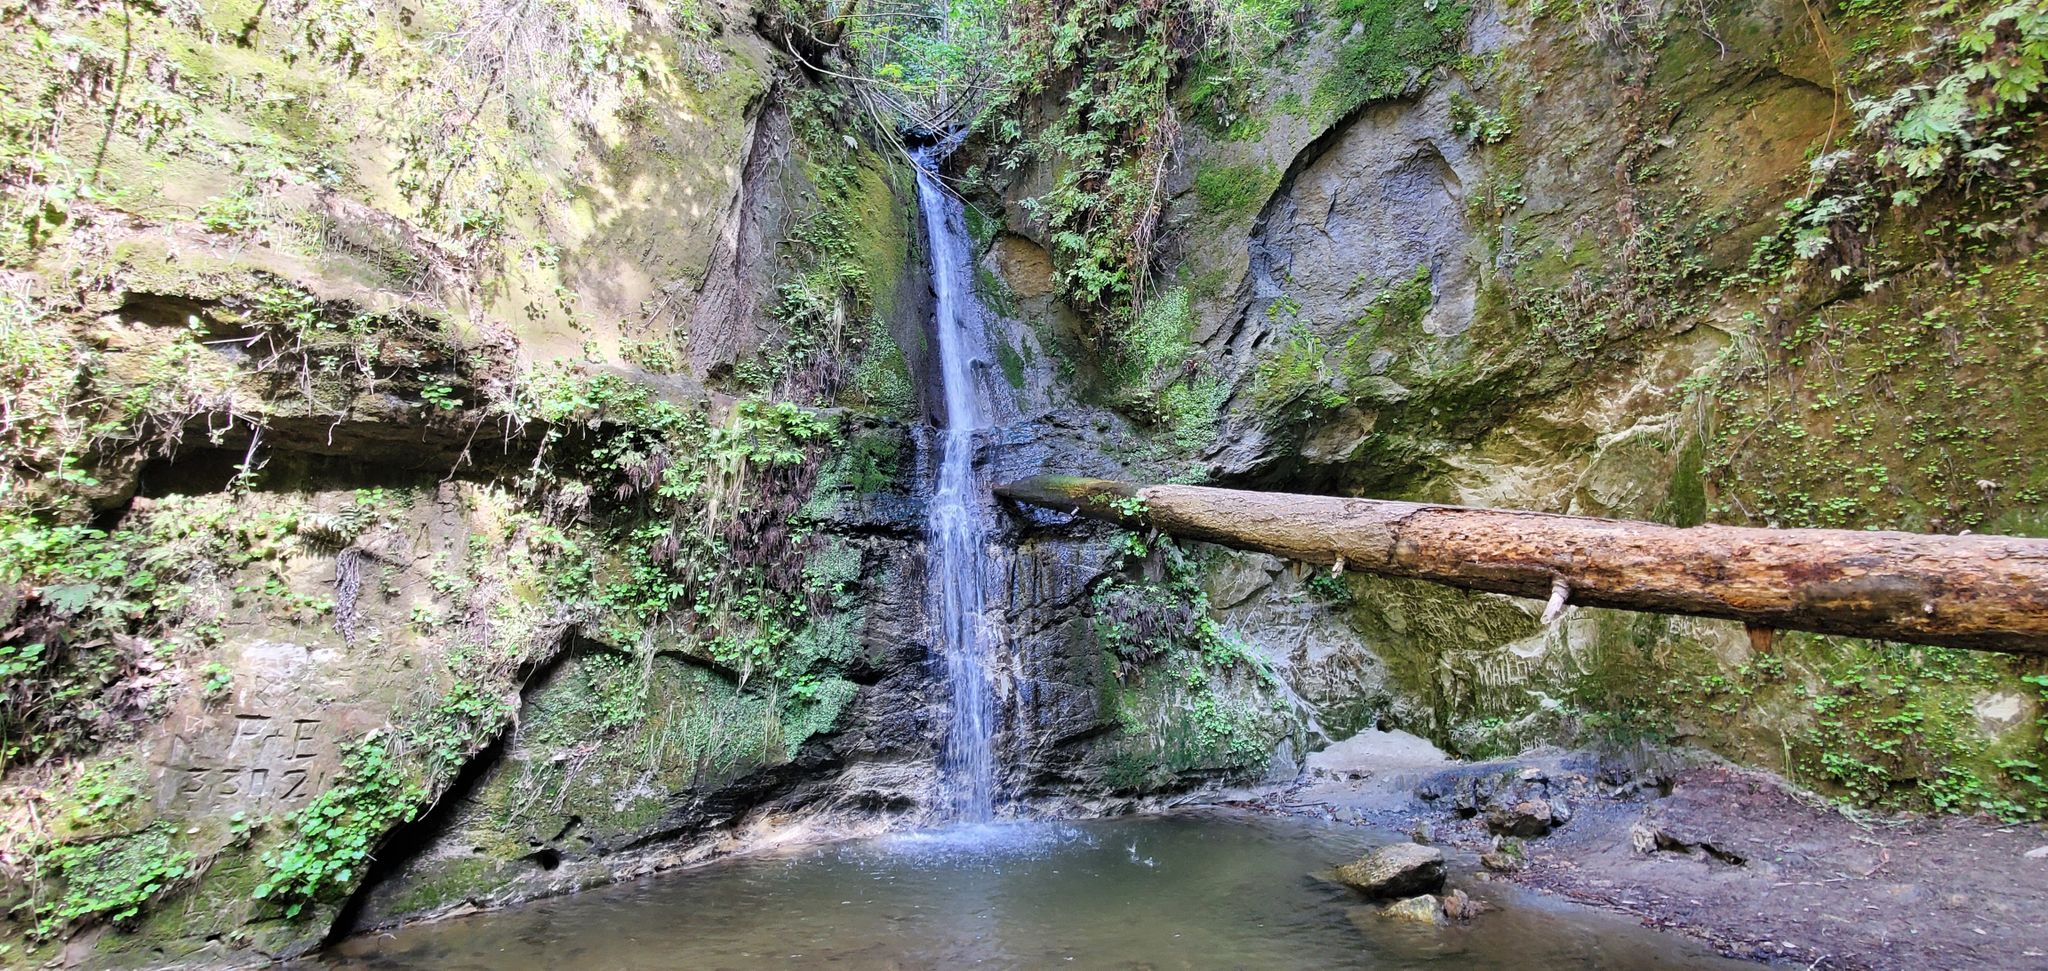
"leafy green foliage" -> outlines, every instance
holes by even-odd
[[[843,678],[823,677],[799,681],[791,687],[791,700],[779,721],[782,740],[781,760],[786,761],[795,758],[801,745],[813,736],[832,730],[837,724],[842,713],[858,692],[859,686]]]
[[[1275,737],[1292,732],[1294,715],[1277,695],[1264,694],[1279,677],[1212,618],[1198,567],[1169,540],[1158,545],[1128,542],[1110,566],[1118,571],[1093,594],[1090,609],[1094,630],[1118,688],[1115,706],[1122,734],[1107,776],[1112,785],[1137,792],[1166,783],[1185,773],[1241,773],[1264,766]]]
[[[805,2],[786,5],[783,14],[814,35],[826,21],[847,32],[871,83],[922,99],[952,92],[945,114],[968,118],[985,134],[1001,168],[1035,164],[1053,174],[1051,187],[1024,205],[1046,227],[1058,295],[1087,311],[1094,326],[1082,337],[1094,350],[1115,358],[1111,380],[1126,403],[1191,444],[1205,442],[1226,389],[1218,379],[1191,372],[1183,378],[1151,372],[1163,339],[1189,317],[1183,294],[1162,318],[1139,312],[1148,292],[1152,241],[1165,197],[1166,172],[1181,130],[1172,94],[1186,80],[1194,113],[1206,125],[1243,134],[1257,125],[1244,108],[1268,57],[1301,24],[1306,7],[1298,0],[1178,0],[1152,5],[1113,0],[1061,3],[980,0],[950,7],[945,22],[898,10],[850,8],[833,14]],[[1198,175],[1198,194],[1212,210],[1239,216],[1269,193],[1279,176],[1267,164]],[[861,373],[857,388],[894,386],[894,368],[884,365]],[[1026,138],[1022,117],[1048,101],[1059,106]],[[1020,384],[1024,362],[1003,356],[1004,374]]]
[[[980,100],[1012,81],[1006,36],[1015,10],[1011,0],[957,0],[929,6],[854,3],[842,6],[815,0],[780,0],[780,14],[793,29],[812,37],[828,37],[845,46],[864,82],[886,91],[893,101],[912,107],[912,120],[943,116],[973,119]]]
[[[1886,92],[1859,99],[1851,107],[1857,120],[1848,138],[1812,160],[1813,182],[1806,196],[1790,201],[1777,232],[1759,241],[1751,272],[1763,277],[1782,277],[1806,267],[1825,269],[1836,281],[1890,270],[1865,250],[1869,234],[1888,209],[1918,207],[1923,200],[1969,185],[1981,186],[1968,201],[1976,214],[1965,231],[1977,240],[2013,237],[2031,216],[2034,193],[2024,188],[2043,171],[2038,152],[2031,151],[2048,73],[2048,2],[2024,0],[1977,13],[1979,6],[1947,1],[1921,11],[1918,26],[1933,42],[1909,57],[1876,56],[1856,73],[1861,86]],[[1887,14],[1865,13],[1884,25]]]
[[[1752,318],[1760,346],[1739,345],[1688,390],[1712,415],[1696,457],[1708,519],[1769,525],[2041,534],[2044,526],[2036,510],[2048,490],[2035,456],[2042,446],[2031,423],[2016,420],[2018,403],[2040,398],[2048,380],[2030,347],[2035,341],[2048,257],[1999,250],[1995,239],[1956,231],[1976,218],[1967,210],[1928,214],[1934,227],[1918,240],[1881,236],[1859,243],[1875,265],[1902,246],[1915,250],[1933,240],[1949,266],[1897,272],[1879,293],[1771,323]],[[1822,676],[1814,690],[1791,686],[1811,727],[1790,741],[1787,770],[1863,805],[2039,818],[2048,811],[2041,746],[2007,737],[1997,742],[1981,733],[1973,704],[1986,693],[2039,677],[2028,664],[1970,653],[1802,637],[1786,654],[1821,659]],[[1754,704],[1743,694],[1768,688],[1735,680],[1711,697],[1733,719]],[[1828,216],[1813,223],[1828,240],[1834,228]],[[1824,209],[1831,195],[1808,205]]]
[[[360,508],[334,521],[308,522],[293,503],[245,510],[233,494],[165,496],[130,514],[116,530],[48,522],[43,518],[0,512],[0,583],[29,592],[0,645],[0,729],[12,746],[6,753],[8,765],[84,752],[120,734],[130,722],[161,714],[159,706],[168,700],[166,665],[219,643],[222,605],[233,594],[250,598],[245,607],[293,622],[334,610],[333,600],[304,592],[290,583],[281,561],[306,533],[350,529],[349,520],[375,515]],[[228,690],[232,675],[216,660],[199,667],[203,692],[214,697]]]
[[[2005,759],[1995,766],[1969,765],[1978,748],[1968,686],[1992,682],[1994,662],[1981,654],[1937,648],[1919,648],[1912,651],[1858,651],[1838,653],[1823,687],[1812,696],[1816,722],[1806,736],[1806,770],[1839,786],[1854,802],[1888,808],[1917,808],[1925,804],[1942,811],[1981,812],[2015,821],[2048,817],[2048,787],[2032,759]],[[2009,787],[1988,785],[1982,768],[2005,776]]]
[[[734,376],[758,394],[810,403],[833,400],[901,418],[915,412],[916,394],[907,362],[890,331],[898,281],[909,246],[909,224],[880,162],[841,132],[839,117],[846,107],[827,94],[809,93],[794,100],[793,112],[802,140],[806,169],[818,190],[815,204],[783,244],[784,256],[795,265],[779,288],[772,314],[781,326],[767,349],[739,365]]]
[[[1120,516],[1132,519],[1141,519],[1149,514],[1149,507],[1143,495],[1126,496],[1109,498],[1106,503]]]
[[[1142,664],[1169,648],[1190,651],[1206,666],[1221,671],[1244,665],[1269,682],[1277,676],[1244,650],[1242,643],[1218,624],[1211,612],[1208,596],[1202,585],[1200,567],[1170,539],[1157,543],[1127,542],[1112,561],[1112,567],[1124,573],[1101,586],[1090,604],[1099,641],[1132,664]],[[1143,497],[1131,496],[1110,501],[1123,516],[1143,517],[1146,513]],[[1197,682],[1206,675],[1190,672],[1187,677]],[[1136,533],[1125,533],[1127,539],[1137,540]]]
[[[1512,136],[1515,129],[1514,119],[1506,112],[1493,111],[1461,94],[1453,93],[1450,98],[1450,114],[1453,131],[1470,141],[1484,145],[1498,144]]]
[[[1192,297],[1186,287],[1176,287],[1157,296],[1129,328],[1117,335],[1113,352],[1103,369],[1117,406],[1162,428],[1178,448],[1197,449],[1213,441],[1228,388],[1191,339],[1195,323]]]
[[[190,415],[232,404],[233,369],[199,343],[197,325],[172,334],[147,355],[140,368],[120,377],[105,374],[102,355],[48,314],[46,304],[17,289],[0,289],[0,381],[12,392],[12,408],[0,426],[0,507],[19,512],[56,512],[75,515],[80,511],[70,491],[99,485],[91,467],[97,453],[111,449],[145,449],[177,439]]]
[[[203,679],[200,687],[202,696],[209,701],[223,700],[231,694],[233,686],[233,671],[225,665],[218,662],[208,662],[199,672]]]
[[[147,547],[133,534],[114,535],[87,526],[50,526],[25,518],[0,516],[0,585],[26,584],[39,592],[44,610],[29,615],[0,648],[0,735],[6,739],[6,763],[93,747],[116,724],[137,713],[111,704],[112,688],[148,659],[137,655],[127,632],[160,616],[182,598],[179,589],[163,586],[156,571],[141,566]]]
[[[673,89],[676,64],[723,71],[731,51],[707,44],[720,12],[694,4],[554,4],[519,12],[487,0],[434,0],[399,11],[320,0],[238,12],[139,5],[10,10],[0,118],[0,261],[19,268],[53,235],[116,210],[125,238],[48,261],[91,275],[78,300],[52,298],[40,269],[0,279],[0,380],[10,391],[0,444],[0,586],[8,591],[0,650],[0,768],[27,788],[60,778],[70,787],[49,825],[96,830],[47,856],[46,927],[121,920],[223,846],[218,826],[180,846],[183,829],[102,835],[156,814],[130,785],[68,774],[65,761],[126,740],[170,704],[217,703],[238,688],[221,623],[293,626],[313,644],[362,597],[407,598],[432,664],[417,673],[439,697],[392,713],[395,726],[347,748],[335,786],[292,816],[257,895],[297,917],[354,889],[379,844],[508,721],[519,680],[560,638],[545,622],[568,616],[635,649],[689,652],[721,683],[743,682],[784,731],[748,753],[790,753],[810,732],[827,730],[856,688],[834,673],[850,655],[847,624],[803,644],[814,602],[843,607],[845,575],[805,572],[813,537],[791,523],[823,453],[838,443],[838,417],[812,409],[834,399],[843,349],[875,331],[860,208],[835,180],[880,165],[821,164],[820,193],[843,205],[823,220],[791,220],[796,273],[775,303],[792,341],[731,375],[748,396],[714,410],[559,363],[516,375],[500,322],[480,317],[458,338],[415,312],[374,313],[327,297],[339,282],[323,259],[286,259],[319,281],[268,277],[224,250],[162,259],[152,246],[197,232],[259,235],[264,248],[296,257],[344,254],[381,272],[387,257],[354,253],[365,234],[414,261],[375,302],[422,307],[438,296],[431,273],[455,263],[493,307],[508,291],[564,301],[561,247],[524,238],[541,209],[568,206],[533,153],[566,137],[589,142],[544,164],[601,183],[641,145],[610,152],[618,131],[666,130],[630,116],[651,72],[663,72],[664,95],[715,138],[742,113],[754,65],[734,65],[720,91]],[[408,569],[353,544],[368,528],[333,500],[317,462],[287,458],[259,480],[273,414],[316,423],[371,402],[381,423],[397,398],[439,443],[457,422],[503,428],[531,458],[462,473],[466,542],[437,553],[426,584],[397,586]],[[98,460],[126,475],[185,436],[251,456],[228,494],[152,496],[110,516],[133,482],[95,482]],[[141,167],[235,188],[197,206],[166,206]],[[494,252],[517,242],[539,279],[493,280]],[[643,693],[618,691],[604,724],[615,729],[645,715]],[[869,401],[911,402],[899,351],[889,385],[867,383]],[[354,182],[356,150],[370,144],[397,169]],[[672,347],[621,348],[649,370],[673,370]],[[372,613],[351,654],[382,649],[386,616]],[[331,597],[322,571],[283,567],[340,549]],[[130,286],[139,297],[108,320],[99,295]],[[99,163],[76,150],[96,140],[119,177],[96,182]],[[224,845],[245,850],[255,824],[235,820]],[[873,452],[864,479],[896,474]],[[157,868],[132,864],[129,837]],[[303,212],[308,196],[336,207]]]
[[[136,148],[162,159],[226,160],[267,183],[337,187],[353,181],[355,160],[345,147],[357,136],[373,135],[394,146],[397,184],[413,211],[401,213],[437,233],[478,246],[478,257],[507,230],[508,201],[529,185],[536,152],[559,117],[587,126],[597,111],[643,95],[650,64],[635,34],[665,33],[690,46],[702,43],[700,31],[677,30],[668,4],[633,9],[610,3],[556,3],[516,10],[494,0],[437,0],[399,12],[338,0],[315,0],[288,10],[260,5],[226,31],[190,10],[153,4],[11,10],[7,89],[0,101],[0,260],[16,261],[64,230],[78,207],[121,203],[138,188],[108,176],[128,172]],[[250,193],[212,199],[199,214],[200,224],[214,232],[246,232],[264,223]],[[250,91],[258,78],[291,92],[281,99]],[[238,110],[235,125],[219,125],[221,110]]]
[[[254,897],[276,903],[287,917],[297,917],[312,904],[338,899],[367,870],[377,847],[393,827],[414,817],[427,793],[393,752],[391,736],[374,733],[345,749],[340,773],[331,786],[289,818],[291,837],[288,843],[264,855],[267,877],[254,891]]]
[[[424,765],[428,778],[449,779],[492,736],[512,719],[514,712],[503,698],[487,692],[470,680],[458,680],[443,696],[433,709],[405,731],[408,753]]]
[[[232,233],[245,232],[256,228],[264,222],[264,214],[254,195],[246,190],[225,196],[219,196],[210,200],[200,208],[198,220],[209,232],[222,233]]]
[[[58,823],[60,827],[73,833],[104,832],[118,828],[143,799],[143,787],[146,782],[142,766],[132,759],[105,759],[84,764],[62,789],[61,800],[66,806]]]
[[[1910,180],[1941,174],[1953,160],[1995,164],[2016,148],[2001,139],[2014,134],[2011,128],[1991,128],[2002,118],[2027,106],[2048,82],[2048,3],[2020,2],[1998,7],[1956,32],[1950,42],[1958,67],[1931,85],[1906,86],[1884,98],[1857,102],[1860,132],[1881,131],[1885,142],[1873,158],[1880,167],[1897,167]],[[1945,3],[1934,10],[1937,17],[1963,9],[1960,3]]]
[[[98,361],[56,322],[47,318],[44,309],[26,293],[0,288],[0,384],[10,390],[8,420],[0,424],[0,490],[11,500],[6,504],[20,509],[32,500],[31,480],[46,475],[68,485],[92,484],[92,477],[77,466],[95,438],[110,429],[99,427],[77,405],[89,391]]]
[[[462,400],[458,398],[452,385],[437,379],[428,379],[421,384],[421,398],[429,409],[439,411],[459,411],[463,406]]]
[[[2048,365],[2024,349],[2034,341],[2048,275],[2048,257],[2036,252],[2009,264],[1906,276],[1897,297],[1818,311],[1783,332],[1759,359],[1734,357],[1696,390],[1717,407],[1702,471],[1713,488],[1712,516],[1783,526],[1870,527],[2039,533],[2042,527],[2006,515],[2048,499],[2048,473],[2035,458],[2045,443],[2039,429],[2019,417],[2048,390]]]
[[[1056,174],[1052,188],[1025,204],[1048,228],[1059,290],[1070,302],[1096,312],[1105,334],[1128,321],[1148,282],[1151,243],[1162,204],[1165,173],[1180,127],[1169,102],[1173,87],[1198,64],[1211,82],[1201,100],[1206,117],[1235,111],[1218,80],[1249,69],[1294,25],[1294,3],[1229,0],[1179,0],[1151,6],[1105,0],[1066,4],[1019,3],[1013,10],[1009,62],[1017,80],[1009,99],[1049,90],[1063,91],[1063,109],[1026,142],[1014,118],[1003,117],[1014,102],[997,99],[982,116],[995,124],[997,144],[1015,147],[1005,166],[1032,160]]]
[[[1700,213],[1700,191],[1689,189],[1654,203],[1645,198],[1639,205],[1625,235],[1609,245],[1587,239],[1569,251],[1553,251],[1527,262],[1500,281],[1502,297],[1516,319],[1528,327],[1526,339],[1561,362],[1586,362],[1608,351],[1630,347],[1629,340],[1703,311],[1707,297],[1722,274],[1706,258],[1711,242],[1726,228],[1722,215]],[[1519,188],[1503,187],[1503,192],[1519,192]]]
[[[774,316],[785,325],[784,343],[753,371],[742,375],[743,379],[763,392],[775,391],[777,379],[806,365],[836,366],[835,356],[845,340],[872,336],[877,325],[852,327],[853,322],[867,322],[874,314],[873,287],[856,246],[851,198],[861,174],[850,164],[843,163],[819,169],[818,178],[823,196],[821,204],[791,236],[797,255],[807,265],[781,286]]]
[[[1089,81],[1082,97],[1069,98],[1067,111],[1041,133],[1032,149],[1039,158],[1058,161],[1056,182],[1044,195],[1026,201],[1027,208],[1047,225],[1061,291],[1077,304],[1111,311],[1127,306],[1140,286],[1149,242],[1160,205],[1166,141],[1150,133],[1163,115],[1174,57],[1166,42],[1179,7],[1167,6],[1154,18],[1099,2],[1070,5],[1050,44],[1055,70],[1079,66],[1086,56]]]
[[[63,892],[48,908],[36,911],[31,936],[46,940],[65,928],[96,922],[120,924],[137,916],[151,899],[191,873],[192,853],[174,849],[172,826],[159,822],[138,831],[86,842],[60,844],[46,848],[34,860],[42,876],[60,882]]]
[[[1310,15],[1314,5],[1293,0],[1248,0],[1215,6],[1225,25],[1225,33],[1236,41],[1212,46],[1195,52],[1180,84],[1194,120],[1215,136],[1231,141],[1250,142],[1264,138],[1269,121],[1255,105],[1269,82],[1271,69],[1293,56],[1284,46],[1286,40],[1297,34]]]
[[[602,528],[615,555],[590,577],[589,597],[604,613],[599,625],[606,640],[618,644],[640,643],[643,633],[676,622],[695,636],[707,657],[744,677],[779,670],[779,655],[800,631],[806,615],[801,581],[809,535],[792,530],[793,521],[815,484],[822,451],[841,444],[838,419],[791,403],[744,399],[733,404],[723,422],[713,423],[704,411],[656,398],[649,388],[608,374],[585,378],[545,368],[530,375],[515,407],[554,422],[581,421],[586,433],[564,441],[565,453],[545,472],[555,483],[584,483],[609,493],[616,501]]]
[[[0,261],[14,263],[69,224],[73,202],[97,198],[90,170],[68,155],[61,145],[65,116],[92,114],[95,85],[110,75],[119,58],[116,51],[96,38],[66,31],[69,11],[26,7],[10,12],[10,38],[18,47],[9,63],[11,82],[0,95]],[[134,124],[136,134],[147,134],[141,124]]]
[[[1340,573],[1317,571],[1308,576],[1304,582],[1304,587],[1311,596],[1317,600],[1338,607],[1349,606],[1356,598],[1355,593]]]

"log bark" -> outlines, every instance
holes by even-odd
[[[1549,601],[1551,616],[1568,604],[1733,619],[1757,629],[1791,629],[2030,655],[2048,655],[2048,539],[1813,529],[1774,529],[1710,525],[1682,528],[1653,523],[1494,509],[1113,481],[1065,476],[1041,476],[995,487],[999,496],[1134,527],[1324,565]]]

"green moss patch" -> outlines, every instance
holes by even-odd
[[[1233,220],[1250,214],[1263,204],[1278,185],[1281,177],[1279,171],[1269,163],[1258,162],[1238,165],[1198,164],[1193,183],[1194,191],[1206,211],[1222,219]]]
[[[1102,663],[1103,707],[1116,720],[1117,732],[1107,743],[1106,783],[1132,793],[1174,788],[1203,779],[1252,777],[1264,769],[1277,745],[1289,738],[1301,742],[1299,717],[1287,701],[1278,676],[1211,616],[1207,597],[1200,587],[1198,566],[1168,540],[1151,547],[1133,533],[1124,537],[1116,565],[1125,569],[1097,588],[1089,609]]]
[[[1465,2],[1428,3],[1423,0],[1336,0],[1327,14],[1333,31],[1341,39],[1331,71],[1318,81],[1310,100],[1311,107],[1325,119],[1335,120],[1368,103],[1404,95],[1431,81],[1437,70],[1456,58],[1471,9]]]

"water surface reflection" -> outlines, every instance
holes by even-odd
[[[1628,919],[1463,880],[1455,880],[1502,907],[1469,924],[1439,929],[1390,922],[1345,890],[1310,875],[1393,838],[1394,834],[1232,813],[1195,813],[1071,823],[986,824],[810,848],[748,859],[348,942],[320,962],[329,967],[376,969],[750,969],[799,965],[854,969],[1023,968],[1179,969],[1183,968],[1736,969],[1756,966],[1718,958],[1693,941],[1644,929]]]

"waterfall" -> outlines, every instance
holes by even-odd
[[[934,171],[941,157],[941,148],[926,148],[916,154],[918,201],[927,233],[933,288],[936,296],[935,329],[943,391],[939,472],[927,519],[939,649],[943,654],[953,700],[941,767],[941,786],[953,819],[984,822],[992,816],[994,797],[994,707],[987,668],[988,642],[983,630],[986,529],[982,488],[974,473],[974,433],[983,426],[983,407],[971,365],[980,317],[968,284],[972,257],[961,204],[940,185]]]

